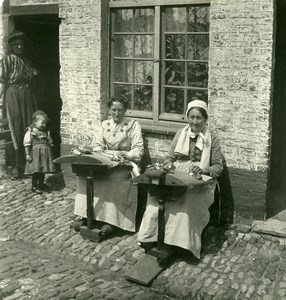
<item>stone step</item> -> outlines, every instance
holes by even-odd
[[[271,218],[265,221],[254,221],[252,225],[252,228],[253,232],[267,234],[279,237],[286,238],[286,222],[277,219]]]

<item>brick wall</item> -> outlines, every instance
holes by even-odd
[[[219,132],[222,142],[222,146],[230,166],[248,170],[265,171],[268,165],[269,141],[270,129],[269,118],[271,93],[273,31],[273,2],[268,0],[251,1],[219,0],[212,0],[210,38],[210,78],[209,82],[210,100],[210,122]]]
[[[107,4],[98,0],[79,0],[73,1],[65,0],[61,0],[59,4],[59,17],[61,18],[60,33],[60,61],[61,65],[60,76],[60,85],[63,104],[61,123],[61,134],[64,144],[70,144],[81,145],[84,143],[91,143],[95,135],[100,118],[104,118],[108,84],[102,85],[102,82],[107,82],[107,53]]]
[[[30,5],[47,4],[58,4],[59,2],[59,0],[10,0],[10,5],[13,6]]]
[[[271,106],[273,27],[273,0],[259,0],[254,2],[250,0],[237,1],[233,0],[212,0],[210,14],[210,46],[209,93],[210,127],[218,132],[229,170],[237,218],[241,215],[248,218],[264,219],[266,198],[267,178],[269,163],[270,114]],[[170,144],[170,137],[145,133],[150,154],[155,161],[163,158]]]
[[[265,0],[252,1],[248,0],[241,1],[231,0],[214,0],[211,5],[210,50],[210,68],[209,91],[210,123],[219,133],[223,150],[230,168],[231,184],[232,182],[236,210],[247,216],[253,215],[257,218],[264,218],[267,176],[269,165],[270,112],[271,107],[273,27],[273,1]]]
[[[5,42],[6,44],[5,35],[6,37],[5,30],[5,24],[7,21],[7,17],[4,15],[3,10],[3,6],[1,6],[0,11],[0,21],[1,19],[0,26],[0,51],[1,57],[3,56],[4,52],[4,51],[6,47]]]

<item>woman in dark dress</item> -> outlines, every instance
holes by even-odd
[[[23,139],[25,130],[31,122],[33,113],[36,111],[37,107],[35,99],[31,91],[30,86],[31,80],[37,75],[37,71],[32,67],[30,62],[25,57],[25,44],[26,38],[23,32],[15,31],[10,34],[8,39],[9,49],[9,53],[3,57],[0,63],[0,81],[2,85],[1,90],[1,96],[4,95],[3,99],[6,108],[6,112],[12,137],[13,144],[13,148],[6,152],[6,166],[15,166],[17,169],[15,176],[22,176],[25,164],[25,153],[23,145]]]

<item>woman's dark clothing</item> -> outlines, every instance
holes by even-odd
[[[21,172],[24,168],[25,162],[25,153],[23,145],[23,140],[25,129],[32,123],[32,116],[37,108],[36,102],[29,86],[33,77],[37,75],[36,71],[26,59],[13,54],[10,54],[3,57],[0,64],[0,81],[4,86],[4,103],[6,107],[6,112],[11,132],[14,149],[16,151],[14,157],[9,155],[10,159],[6,163],[7,165],[16,166]]]

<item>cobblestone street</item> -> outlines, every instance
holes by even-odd
[[[98,270],[81,261],[80,259],[54,253],[49,249],[39,247],[35,247],[30,243],[22,243],[19,241],[9,241],[5,242],[1,242],[0,263],[1,268],[0,283],[0,298],[9,299],[83,299],[129,299],[146,292],[149,299],[167,299],[154,292],[149,292],[138,286],[132,284],[126,281],[114,271]]]
[[[252,299],[273,300],[286,298],[286,254],[284,241],[252,233],[242,233],[234,228],[226,231],[220,228],[209,227],[205,233],[202,259],[199,261],[183,252],[168,269],[162,272],[149,288],[126,281],[122,275],[145,253],[137,243],[136,235],[122,234],[96,244],[84,239],[69,226],[74,219],[73,210],[75,191],[67,187],[40,195],[33,194],[30,190],[30,180],[12,181],[8,179],[0,179],[0,299],[123,299],[205,299],[213,300]]]

